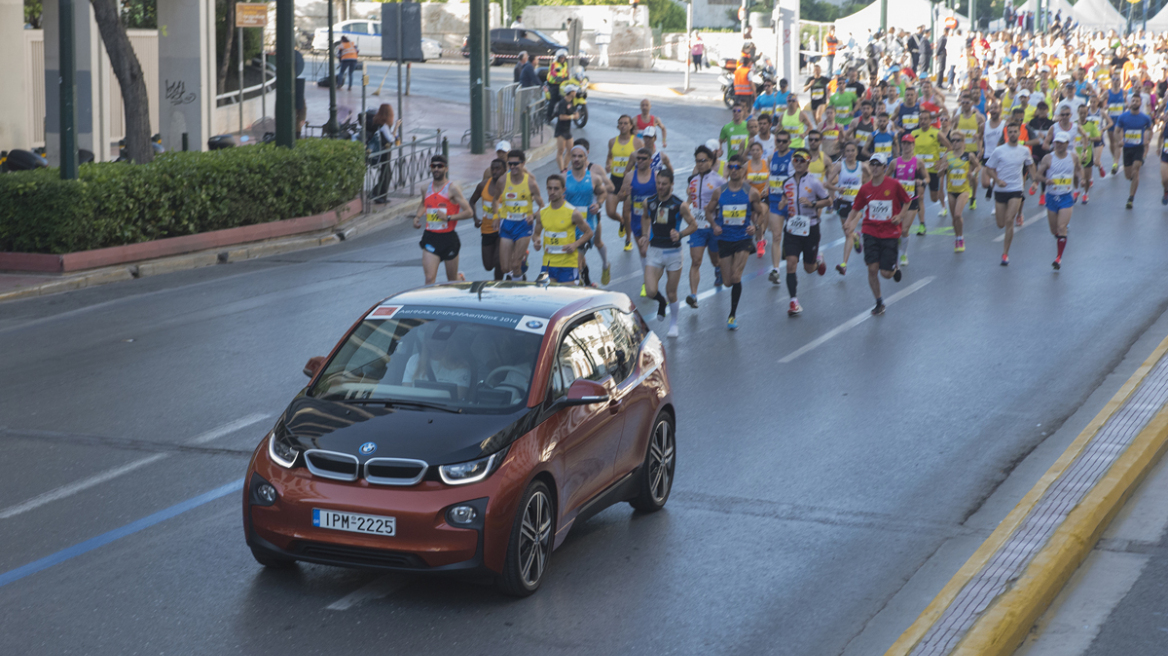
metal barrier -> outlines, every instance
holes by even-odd
[[[440,130],[435,130],[433,134],[420,138],[414,136],[410,141],[368,154],[365,184],[365,190],[370,200],[375,203],[386,203],[391,195],[411,197],[415,195],[416,185],[430,179],[430,160],[433,155],[441,154],[448,157],[448,145]]]
[[[524,109],[521,115],[521,146],[525,151],[531,148],[534,137],[538,136],[541,145],[544,141],[544,131],[547,124],[547,101],[541,95],[536,101],[523,105]]]

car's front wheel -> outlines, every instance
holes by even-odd
[[[676,460],[675,432],[672,418],[667,412],[661,412],[654,423],[643,465],[639,494],[630,503],[637,511],[654,512],[661,509],[668,500],[673,483]]]
[[[288,569],[294,567],[296,563],[294,559],[287,558],[262,550],[252,547],[251,551],[254,558],[257,562],[265,567],[273,569]]]
[[[529,596],[538,589],[546,571],[553,543],[554,509],[549,490],[543,482],[535,481],[527,489],[522,498],[515,520],[505,559],[503,571],[498,580],[498,589],[507,594],[520,597]]]

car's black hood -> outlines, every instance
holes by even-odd
[[[353,404],[300,396],[290,404],[278,426],[290,443],[301,449],[322,449],[355,455],[363,462],[371,457],[391,457],[423,460],[433,466],[468,461],[496,452],[533,428],[537,413],[524,406],[510,414],[459,414],[429,409],[416,409],[411,407],[389,408],[383,405]],[[375,450],[362,453],[361,446],[368,443],[376,444]]]

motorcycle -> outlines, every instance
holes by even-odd
[[[737,60],[727,60],[719,79],[723,101],[728,109],[732,109],[736,101],[734,86],[734,72],[737,68]],[[754,87],[755,95],[761,94],[766,81],[774,82],[776,71],[769,58],[763,57],[756,66],[752,67],[749,78]]]
[[[578,86],[578,90],[574,99],[573,108],[577,116],[574,122],[577,128],[584,128],[588,120],[587,97],[587,91],[589,84],[589,79],[586,73],[582,68],[578,68],[566,83]]]

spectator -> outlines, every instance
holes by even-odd
[[[515,81],[519,82],[521,88],[542,86],[533,66],[529,60],[529,54],[525,51],[520,53],[520,67],[518,79]]]
[[[607,68],[609,64],[608,50],[612,37],[611,29],[607,17],[602,22],[600,29],[596,31],[595,42],[599,51],[598,66]]]
[[[827,71],[829,76],[834,74],[834,61],[836,53],[840,43],[835,34],[835,30],[834,25],[829,27],[828,33],[825,38],[824,42],[827,58]]]
[[[936,50],[936,55],[937,61],[936,72],[937,86],[940,88],[945,88],[946,80],[946,71],[948,40],[949,29],[945,29],[937,43]]]
[[[701,68],[705,51],[705,45],[699,33],[695,29],[691,41],[691,62],[695,72],[698,72]]]
[[[338,55],[341,66],[338,75],[338,86],[343,86],[340,82],[344,80],[346,71],[348,71],[348,87],[351,91],[353,73],[356,69],[359,51],[355,43],[351,42],[346,36],[342,36],[338,49]]]
[[[387,196],[392,172],[389,153],[385,151],[395,144],[394,132],[398,126],[394,123],[394,116],[392,106],[387,103],[382,103],[372,121],[375,138],[371,138],[368,147],[376,157],[371,163],[378,167],[379,176],[373,195],[374,202],[380,204],[388,202]]]

